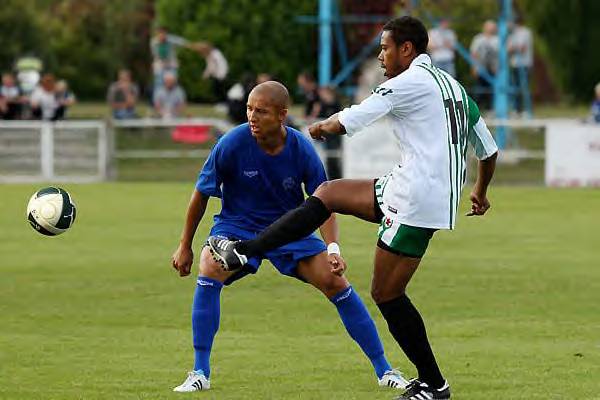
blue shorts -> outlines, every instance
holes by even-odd
[[[298,262],[303,259],[319,254],[327,249],[325,243],[314,234],[312,234],[302,239],[290,243],[271,251],[269,251],[259,257],[251,257],[247,264],[224,282],[226,286],[248,274],[255,274],[258,270],[263,259],[270,261],[281,274],[297,278],[304,281],[297,273]],[[212,227],[209,235],[223,237],[234,240],[247,240],[255,238],[258,232],[245,230],[229,224],[219,223]]]

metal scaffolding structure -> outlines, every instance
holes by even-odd
[[[309,16],[298,16],[298,22],[318,24],[319,30],[319,44],[318,77],[319,85],[323,86],[328,85],[339,86],[348,80],[352,73],[379,45],[380,36],[378,35],[358,52],[353,58],[349,57],[343,30],[343,24],[354,23],[382,23],[389,19],[390,15],[341,15],[338,0],[319,0],[319,17]],[[497,21],[499,41],[499,50],[498,69],[495,76],[488,74],[471,56],[467,48],[458,43],[455,50],[470,65],[478,68],[483,78],[488,81],[493,89],[493,101],[495,117],[500,120],[508,119],[512,96],[519,95],[519,89],[511,86],[509,58],[507,44],[509,33],[509,24],[513,19],[512,0],[498,0],[501,11]],[[510,132],[507,127],[499,127],[496,131],[496,139],[500,148],[505,148]],[[526,112],[531,116],[531,106],[529,90],[525,85],[524,91]],[[333,72],[333,66],[334,44],[338,55],[339,71]],[[419,7],[419,0],[411,0],[411,10]],[[428,16],[429,22],[433,22],[433,18]]]

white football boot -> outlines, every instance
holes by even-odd
[[[386,387],[403,390],[407,388],[410,382],[404,378],[399,371],[395,370],[388,370],[384,374],[378,381],[379,386]]]
[[[199,373],[195,371],[190,371],[187,378],[182,384],[178,386],[173,389],[174,392],[190,392],[206,390],[210,389],[210,380],[206,378],[204,374]]]

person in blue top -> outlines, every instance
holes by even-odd
[[[287,89],[279,82],[269,81],[255,87],[250,94],[247,104],[248,122],[231,130],[216,144],[201,171],[190,201],[180,243],[172,258],[172,265],[182,277],[189,275],[193,261],[192,241],[198,225],[204,215],[209,197],[219,197],[222,204],[221,212],[214,216],[214,224],[209,235],[248,240],[290,210],[304,203],[304,191],[310,195],[326,178],[324,168],[309,140],[296,130],[285,126],[289,96]],[[212,257],[208,247],[203,248],[200,257],[199,274],[192,307],[192,326],[195,357],[194,367],[182,384],[174,388],[177,393],[210,389],[210,355],[213,341],[219,327],[220,317],[220,295],[222,287],[248,274],[256,273],[263,259],[268,259],[281,274],[297,278],[312,285],[323,293],[335,306],[346,329],[372,363],[380,385],[401,389],[409,384],[387,361],[374,323],[362,301],[343,275],[346,265],[340,255],[337,225],[333,214],[319,229],[327,245],[313,233],[301,239],[252,258],[238,271],[226,271]]]

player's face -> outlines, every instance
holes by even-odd
[[[407,62],[407,53],[411,50],[406,47],[412,44],[408,42],[397,44],[393,41],[392,32],[387,30],[382,33],[380,44],[381,46],[381,50],[378,56],[378,60],[381,62],[381,66],[384,70],[384,75],[389,78],[392,78],[398,75],[402,72],[407,69],[410,62]]]
[[[247,117],[250,127],[252,135],[259,141],[271,138],[276,135],[281,131],[281,127],[285,119],[287,110],[274,105],[269,97],[259,93],[252,92],[247,103]]]

